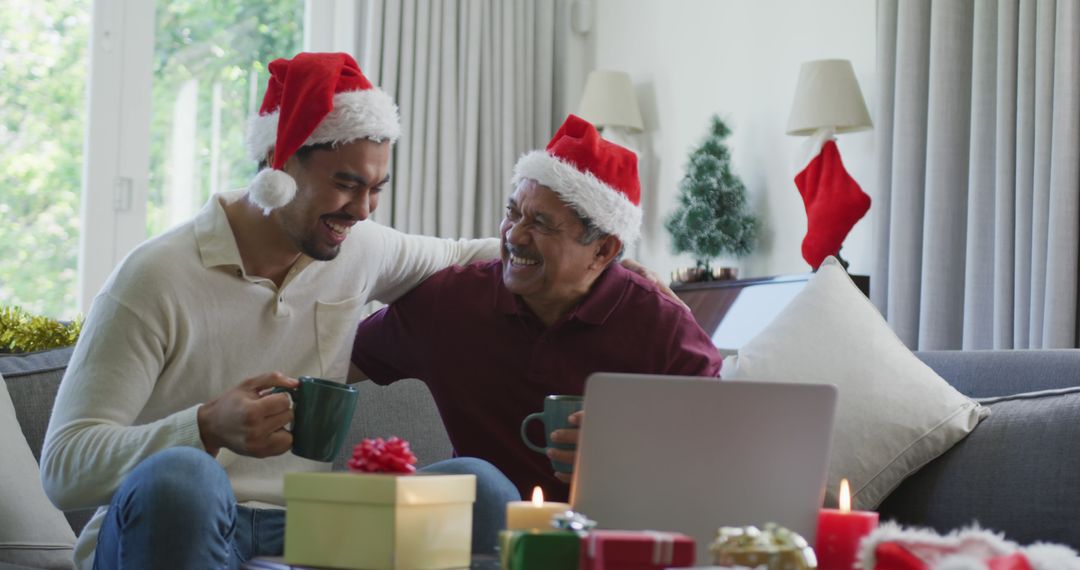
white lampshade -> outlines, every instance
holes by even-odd
[[[625,72],[596,70],[589,73],[577,114],[597,127],[622,127],[636,133],[644,131],[644,127],[637,100],[629,74]]]
[[[837,134],[871,129],[872,123],[850,60],[811,60],[802,64],[800,72],[793,105],[788,120],[786,134],[791,135],[811,135],[820,128],[832,126]]]

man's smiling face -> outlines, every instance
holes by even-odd
[[[332,148],[314,150],[302,157],[293,155],[283,169],[297,181],[296,199],[271,214],[277,217],[283,230],[299,251],[315,259],[325,261],[336,257],[353,224],[367,219],[377,206],[380,192],[389,179],[387,172],[390,152],[390,143],[364,139],[342,144]]]
[[[503,282],[511,292],[521,296],[528,302],[556,303],[572,301],[585,294],[598,271],[595,265],[597,244],[582,245],[579,241],[585,231],[585,226],[573,210],[552,190],[532,180],[524,180],[509,198],[500,231]]]

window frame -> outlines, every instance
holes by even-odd
[[[78,310],[84,314],[114,268],[133,248],[146,239],[146,210],[149,170],[149,151],[151,90],[154,39],[155,3],[138,0],[94,0],[92,5],[87,96],[87,117],[81,199],[78,275]]]
[[[78,311],[84,314],[114,269],[134,248],[147,239],[147,203],[149,192],[150,155],[150,127],[157,2],[144,0],[92,0],[86,122],[81,189],[77,291]],[[350,51],[344,38],[353,32],[352,23],[366,0],[305,0],[303,49],[311,51]]]

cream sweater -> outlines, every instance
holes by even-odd
[[[202,447],[196,416],[198,406],[248,378],[276,370],[292,377],[307,375],[343,381],[347,375],[352,339],[364,305],[371,300],[390,302],[441,268],[496,256],[498,240],[454,241],[406,235],[369,221],[356,224],[337,258],[325,263],[302,256],[279,288],[270,280],[246,275],[222,204],[243,197],[241,190],[213,197],[193,220],[141,245],[120,264],[94,301],[57,396],[42,453],[42,483],[48,495],[60,509],[101,507],[79,537],[74,558],[81,568],[91,568],[100,524],[113,494],[128,473],[151,454],[174,446]],[[254,459],[223,450],[217,458],[229,475],[238,503],[281,506],[284,472],[329,470],[330,465],[302,459],[288,453],[270,459]]]

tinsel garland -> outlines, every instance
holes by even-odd
[[[0,352],[26,353],[74,345],[81,331],[82,323],[81,316],[70,322],[62,322],[46,317],[31,314],[16,306],[1,306],[0,311]]]

